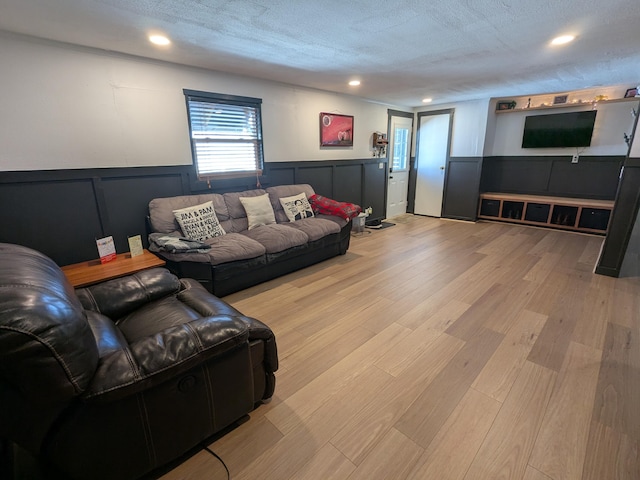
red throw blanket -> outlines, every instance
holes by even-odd
[[[315,194],[308,198],[314,212],[314,213],[338,216],[347,220],[351,219],[357,216],[363,210],[360,206],[355,204],[344,202],[339,202],[320,195]]]

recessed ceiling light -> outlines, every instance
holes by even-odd
[[[358,86],[362,83],[358,80],[352,80],[351,82],[350,80],[348,84],[351,86]]]
[[[169,39],[165,36],[161,35],[150,35],[149,38],[150,42],[151,42],[157,45],[164,46],[168,45],[171,43]]]
[[[552,46],[553,45],[562,45],[570,42],[574,40],[576,36],[570,35],[563,35],[555,38],[551,41]]]
[[[432,98],[425,98],[421,101],[424,103],[428,103],[432,102]]]

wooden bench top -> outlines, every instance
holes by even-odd
[[[582,207],[605,208],[613,208],[615,202],[611,200],[603,200],[567,197],[544,196],[527,194],[495,193],[497,192],[487,192],[480,194],[481,198],[506,200],[509,201],[518,201],[530,203],[547,203],[552,204]]]

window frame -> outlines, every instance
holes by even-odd
[[[256,176],[262,175],[264,164],[264,155],[261,111],[262,99],[258,98],[208,92],[186,89],[183,90],[187,112],[187,118],[189,130],[189,139],[191,148],[192,160],[198,180],[209,181],[215,179],[229,179]],[[256,138],[249,142],[255,144],[255,150],[256,154],[255,163],[255,169],[229,172],[219,171],[201,173],[196,148],[198,141],[193,135],[193,125],[190,106],[191,101],[203,102],[218,105],[230,105],[253,108],[255,112],[256,130]],[[215,140],[209,140],[209,142],[215,142]]]

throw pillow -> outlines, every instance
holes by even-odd
[[[238,197],[243,206],[247,215],[248,223],[248,229],[250,230],[259,226],[276,223],[274,212],[270,202],[268,194],[252,197]]]
[[[314,216],[313,210],[304,192],[297,195],[288,197],[283,197],[279,199],[286,215],[290,222]]]
[[[220,224],[215,213],[212,200],[202,204],[172,211],[179,224],[184,236],[189,239],[201,242],[207,239],[223,235],[226,233]]]

